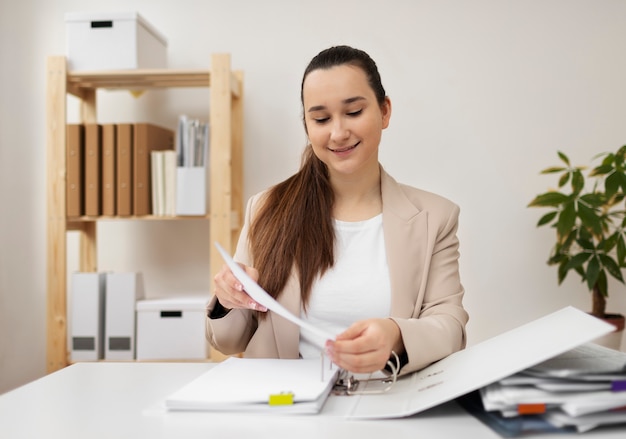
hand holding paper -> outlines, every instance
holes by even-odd
[[[247,274],[240,265],[235,262],[232,258],[217,241],[215,245],[222,256],[225,262],[235,276],[243,286],[247,294],[258,303],[264,306],[269,310],[272,311],[302,328],[307,330],[324,340],[335,340],[335,335],[313,326],[291,313],[265,291],[251,278]],[[323,344],[319,348],[324,349]]]

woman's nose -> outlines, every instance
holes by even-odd
[[[349,131],[347,125],[342,120],[336,119],[332,122],[331,131],[331,140],[335,141],[335,142],[344,140],[349,137]]]

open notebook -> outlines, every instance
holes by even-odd
[[[238,412],[236,411],[306,414],[318,413],[324,404],[337,378],[338,368],[327,364],[322,371],[320,359],[302,359],[286,360],[264,359],[246,359],[231,357],[224,361],[186,385],[166,399],[165,405],[168,410],[196,410]]]

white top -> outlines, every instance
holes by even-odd
[[[336,238],[335,249],[335,265],[314,283],[306,312],[301,310],[301,318],[315,326],[335,334],[339,334],[356,321],[369,318],[384,318],[389,316],[391,304],[391,288],[385,248],[382,224],[382,213],[365,221],[354,222],[334,221]],[[308,341],[314,336],[302,328],[300,335],[300,355],[304,358],[319,357],[320,349]]]

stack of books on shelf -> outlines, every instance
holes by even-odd
[[[68,124],[67,129],[67,175],[66,196],[67,216],[71,218],[83,216],[145,216],[153,213],[152,198],[151,152],[157,150],[174,150],[174,131],[157,125],[146,123],[132,124]]]
[[[504,436],[511,437],[530,432],[560,432],[567,431],[584,432],[606,425],[626,424],[626,353],[607,348],[593,343],[589,343],[484,387],[460,400],[461,404],[485,423]]]

